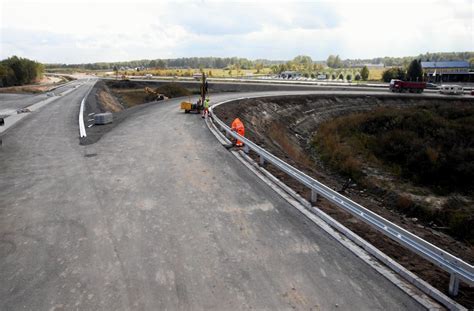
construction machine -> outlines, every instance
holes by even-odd
[[[155,90],[152,89],[146,86],[144,90],[147,95],[147,96],[150,100],[154,100],[155,101],[167,99],[167,97],[163,94],[159,93]]]
[[[204,100],[206,99],[206,96],[208,92],[208,84],[205,73],[203,72],[202,71],[201,79],[200,94],[200,98],[197,103],[193,103],[189,101],[185,101],[181,102],[181,109],[186,113],[195,112],[199,114],[203,109]]]

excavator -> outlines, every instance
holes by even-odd
[[[155,101],[167,99],[168,98],[164,95],[146,86],[144,90],[147,95],[147,97],[151,100]]]
[[[199,99],[197,103],[192,103],[189,101],[185,101],[181,102],[181,109],[186,113],[195,112],[199,114],[203,109],[203,105],[205,98],[206,100],[206,95],[208,92],[208,84],[205,73],[203,71],[202,73],[200,91],[200,101]]]

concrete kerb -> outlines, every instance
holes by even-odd
[[[93,88],[97,80],[96,80],[84,97],[81,102],[79,112],[78,118],[79,130],[79,137],[82,138],[87,137],[87,133],[85,127],[83,116],[84,112],[84,105],[86,100]]]
[[[83,98],[80,105],[79,113],[78,118],[79,130],[79,134],[80,138],[86,137],[87,135],[85,128],[83,117],[84,112],[84,108],[85,98]]]
[[[325,231],[336,240],[350,250],[354,254],[419,303],[429,310],[437,310],[441,309],[439,305],[435,304],[429,297],[433,298],[444,306],[451,310],[466,310],[466,308],[456,302],[399,264],[375,247],[347,228],[300,196],[293,190],[269,172],[260,166],[242,151],[232,151],[232,154],[238,158],[241,162],[289,203],[296,208],[304,215]],[[215,137],[224,145],[229,141],[217,128],[213,122],[206,120],[206,124]],[[406,282],[410,283],[424,293],[416,293]],[[237,99],[225,101],[217,104],[221,104],[242,99],[247,99],[247,97],[242,97]],[[381,261],[385,266],[380,265]]]

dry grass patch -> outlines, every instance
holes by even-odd
[[[312,164],[310,157],[304,151],[299,148],[297,144],[291,141],[291,138],[289,138],[286,131],[282,130],[285,126],[274,121],[270,126],[270,128],[268,132],[271,139],[284,150],[287,155],[292,159],[307,166]]]
[[[369,70],[369,75],[368,80],[375,81],[381,81],[382,79],[382,75],[386,68],[372,68],[370,69]]]
[[[411,185],[405,191],[412,193],[418,189],[444,197],[458,196],[463,199],[451,200],[440,209],[430,208],[421,203],[411,201],[415,196],[400,196],[395,206],[406,214],[437,222],[439,226],[448,227],[452,234],[462,239],[474,242],[474,228],[474,220],[473,194],[474,190],[474,107],[468,104],[446,105],[430,105],[400,109],[394,108],[381,108],[373,111],[340,117],[323,123],[314,137],[314,145],[322,160],[341,173],[350,177],[359,183],[375,186],[380,174],[393,176],[395,183]],[[378,175],[373,174],[374,170]]]

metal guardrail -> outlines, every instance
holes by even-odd
[[[319,195],[355,216],[390,238],[434,264],[450,274],[449,294],[453,296],[457,296],[459,289],[459,282],[463,281],[470,286],[474,286],[474,266],[428,242],[380,216],[337,192],[288,164],[267,151],[248,139],[240,135],[235,132],[221,120],[214,115],[213,108],[219,105],[240,99],[235,99],[218,103],[209,108],[214,122],[218,125],[221,131],[225,131],[227,135],[244,142],[244,152],[248,153],[252,149],[260,158],[260,165],[266,161],[272,164],[282,171],[310,189],[311,189],[311,201],[314,203]]]

